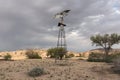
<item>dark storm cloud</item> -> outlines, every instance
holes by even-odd
[[[68,49],[71,50],[82,51],[86,49],[90,49],[91,45],[89,39],[90,36],[99,33],[111,33],[115,32],[120,33],[120,28],[118,27],[120,24],[120,10],[119,12],[120,7],[118,5],[120,2],[119,0],[69,0],[0,0],[0,50],[13,50],[27,48],[35,48],[33,47],[44,48],[55,47],[56,45],[57,35],[58,29],[56,26],[59,19],[55,19],[53,18],[56,13],[61,11],[65,9],[71,9],[71,11],[67,17],[66,15],[65,22],[67,25],[66,29],[67,37],[67,42],[69,46]]]

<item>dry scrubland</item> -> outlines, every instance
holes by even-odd
[[[0,59],[4,59],[4,56],[8,54],[9,54],[13,57],[10,58],[13,60],[20,60],[27,59],[26,52],[32,50],[34,52],[39,53],[37,54],[43,58],[46,58],[47,56],[47,50],[41,49],[27,49],[29,50],[24,50],[10,51],[0,52]],[[70,52],[69,50],[68,54],[74,54],[75,56],[79,56],[79,54],[75,52]]]
[[[25,59],[27,60],[10,61],[0,61],[0,80],[120,80],[120,75],[116,74],[113,73],[111,69],[112,65],[112,64],[92,62],[87,62],[87,61],[71,59],[69,60],[58,61],[56,65],[54,62],[54,59],[41,59],[43,60],[37,59]],[[41,76],[33,78],[34,77],[29,77],[27,73],[32,69],[34,68],[37,67],[44,68],[45,72],[45,74]]]

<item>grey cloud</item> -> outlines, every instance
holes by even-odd
[[[68,36],[71,35],[71,32],[77,31],[78,36],[74,36],[75,38],[70,37],[69,40],[67,36],[68,45],[68,49],[71,50],[81,51],[87,49],[91,49],[90,41],[89,41],[89,37],[97,33],[111,33],[115,32],[120,33],[119,23],[120,19],[120,14],[112,14],[115,13],[113,9],[116,3],[120,1],[119,0],[115,0],[115,2],[112,0],[106,1],[108,0],[0,0],[0,50],[12,50],[33,47],[40,47],[47,48],[56,46],[57,36],[58,29],[57,24],[59,20],[53,18],[56,13],[65,9],[71,9],[71,11],[67,17],[66,15],[65,22],[67,24],[66,31],[66,35]],[[88,18],[91,16],[97,16],[100,15],[105,15],[101,19],[97,18]],[[85,45],[87,46],[83,46],[82,44],[85,40],[89,43]],[[84,37],[84,39],[78,38],[77,40],[76,37]],[[85,25],[81,25],[82,23],[86,23]],[[82,45],[76,45],[74,44],[79,44],[79,43]],[[96,23],[95,20],[99,20]],[[116,9],[119,8],[117,5]]]

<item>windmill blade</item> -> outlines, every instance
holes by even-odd
[[[56,14],[55,17],[56,18],[61,18],[68,15],[68,14],[70,10],[65,10],[61,12]]]

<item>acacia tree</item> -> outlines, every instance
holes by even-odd
[[[104,49],[105,53],[105,58],[106,60],[109,54],[110,49],[111,50],[113,45],[115,44],[119,44],[120,42],[120,35],[119,35],[115,33],[114,33],[110,35],[108,34],[101,35],[99,34],[94,36],[90,36],[92,37],[90,38],[92,42],[93,45],[100,46]]]

